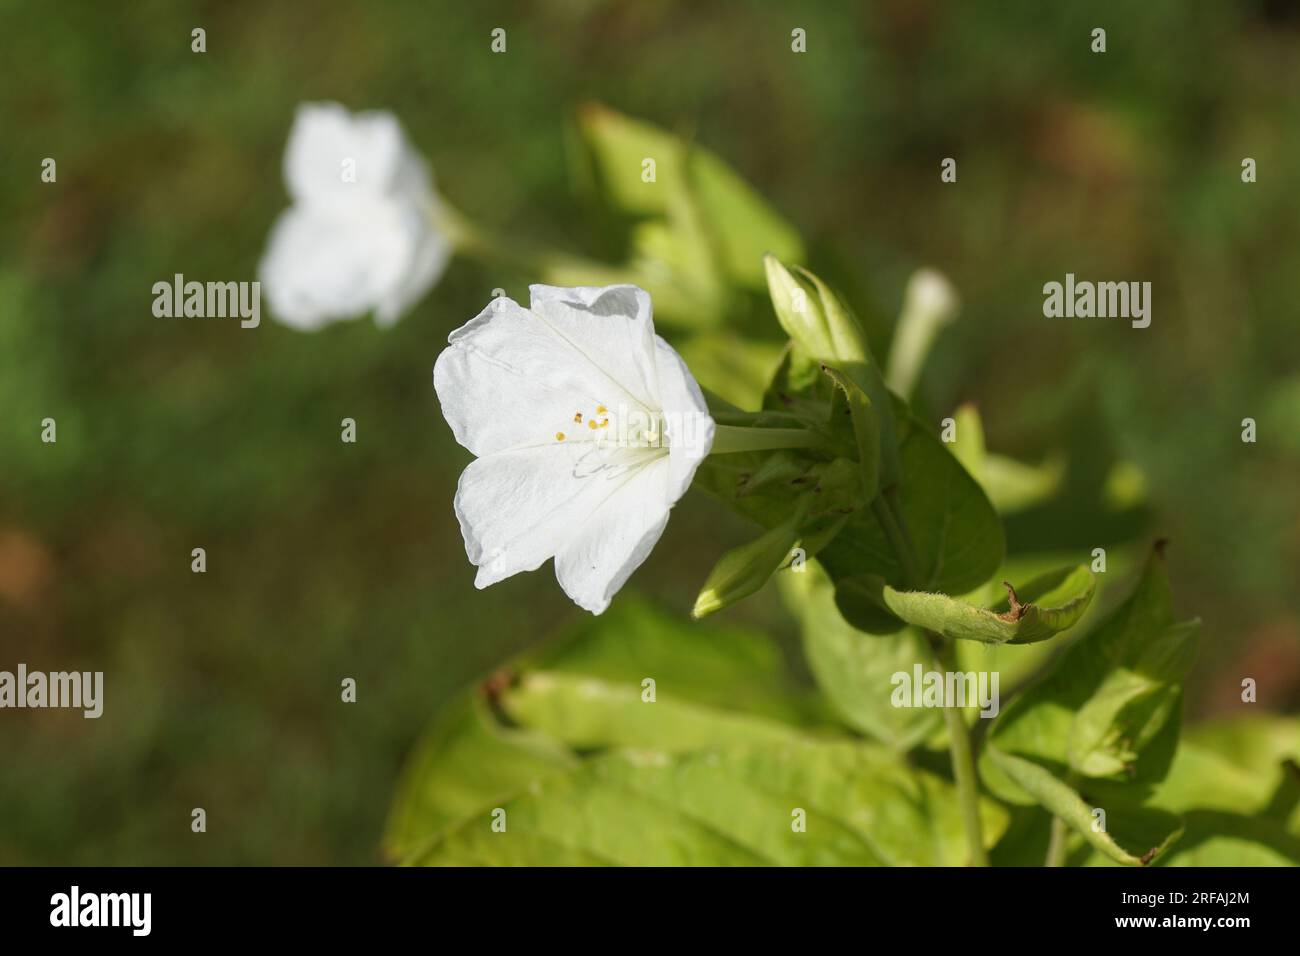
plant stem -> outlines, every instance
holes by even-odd
[[[1069,827],[1065,820],[1053,814],[1051,824],[1048,850],[1043,865],[1047,867],[1061,867],[1065,865],[1068,846]],[[1072,770],[1066,777],[1066,784],[1072,788],[1077,788],[1079,784],[1079,775]]]
[[[990,864],[983,844],[982,823],[979,810],[979,784],[970,736],[961,707],[943,707],[949,741],[950,759],[967,839],[970,865],[984,867]],[[936,651],[936,657],[944,671],[956,670],[955,648],[952,639],[931,635],[943,643]]]
[[[720,454],[793,448],[807,448],[821,446],[825,441],[818,433],[802,428],[760,428],[717,424],[715,428],[715,434],[710,454]]]
[[[943,707],[949,743],[950,759],[968,845],[969,865],[985,867],[990,864],[983,844],[982,823],[979,811],[979,785],[970,734],[961,709],[957,707]],[[895,487],[885,490],[872,501],[872,509],[899,561],[908,587],[915,589],[923,588],[925,584],[911,540],[901,516],[901,507]],[[955,643],[952,639],[926,631],[927,636],[940,670],[953,672],[956,668]]]
[[[1044,867],[1060,867],[1064,865],[1066,849],[1067,825],[1062,818],[1053,815],[1051,825],[1049,845],[1044,863]]]

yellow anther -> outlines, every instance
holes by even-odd
[[[608,419],[605,419],[600,422],[600,427],[603,428],[607,427],[609,423]]]
[[[603,415],[607,412],[607,408],[602,405],[598,405],[596,410],[597,414]]]
[[[599,424],[593,419],[588,421],[588,427],[593,430],[597,429]]]
[[[573,421],[576,423],[581,423],[583,420],[583,416],[580,411],[575,414]]]
[[[557,441],[564,441],[566,436],[563,432],[557,432],[555,435]]]

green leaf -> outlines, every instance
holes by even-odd
[[[991,761],[1011,779],[1053,815],[1063,820],[1106,857],[1124,865],[1137,866],[1149,864],[1182,834],[1182,826],[1177,817],[1161,811],[1128,807],[1105,807],[1105,827],[1101,826],[1092,806],[1082,798],[1076,790],[1037,763],[1002,752],[995,746],[989,746],[986,751]]]
[[[1158,821],[1170,814],[1154,806],[1138,806],[1167,772],[1177,744],[1182,693],[1179,685],[1192,661],[1196,623],[1174,624],[1168,582],[1158,548],[1150,557],[1133,594],[1091,633],[1077,642],[1057,662],[1051,673],[1005,709],[993,730],[981,764],[987,787],[1012,803],[1029,797],[1074,827],[1107,858],[1129,864],[1168,844],[1169,824]],[[1080,814],[1080,790],[1105,809],[1110,833],[1104,840]],[[1123,826],[1134,833],[1125,841]]]
[[[1066,474],[1065,459],[1058,454],[1050,455],[1037,465],[1026,464],[1004,456],[988,453],[985,458],[984,465],[977,478],[1000,514],[1010,514],[1026,510],[1054,497],[1060,490]]]
[[[442,716],[407,773],[385,846],[408,862],[425,864],[660,865],[956,865],[966,862],[960,807],[951,782],[912,767],[887,750],[826,731],[816,737],[785,718],[817,723],[800,694],[786,684],[781,660],[770,640],[747,630],[685,623],[635,599],[586,624],[575,637],[530,657],[553,669],[539,672],[525,659],[491,681],[491,701]],[[1006,826],[1006,812],[988,799],[980,805],[986,839],[993,844]],[[655,677],[655,701],[642,699],[642,680]],[[791,827],[796,808],[807,815],[800,833]],[[493,831],[496,809],[504,810],[505,832]]]
[[[1032,580],[1010,596],[1016,600],[1004,611],[986,609],[943,594],[914,591],[900,591],[886,585],[882,591],[882,603],[896,616],[907,623],[951,638],[991,644],[1029,644],[1048,639],[1076,624],[1087,610],[1095,589],[1095,578],[1087,567],[1080,565],[1049,573]]]
[[[1288,801],[1279,800],[1280,806],[1272,808],[1274,800],[1296,785],[1294,775],[1286,769],[1286,760],[1296,760],[1300,754],[1284,758],[1280,756],[1274,763],[1257,766],[1241,764],[1240,755],[1219,752],[1194,739],[1185,739],[1181,741],[1168,773],[1151,798],[1152,805],[1181,813],[1197,810],[1225,811],[1253,815],[1274,812],[1281,823],[1286,824],[1294,806]],[[1237,726],[1257,726],[1256,721],[1237,722]]]
[[[1163,866],[1300,866],[1300,840],[1275,820],[1232,813],[1209,811],[1191,811],[1185,815],[1185,833],[1171,851],[1158,862]]]
[[[597,187],[613,208],[631,216],[669,218],[675,194],[689,193],[698,208],[698,216],[711,235],[723,273],[737,284],[760,291],[765,285],[762,257],[767,251],[789,259],[800,259],[804,251],[798,233],[748,184],[712,152],[644,122],[624,116],[604,106],[592,104],[580,110],[576,120],[582,142],[586,145]],[[643,160],[655,160],[655,182],[642,180]]]
[[[1056,640],[1024,645],[1018,644],[993,645],[964,641],[956,645],[961,670],[998,670],[1001,675],[1002,694],[1007,700],[1025,690],[1027,681],[1036,681],[1050,669],[1052,661],[1064,653],[1067,647],[1091,632],[1131,595],[1133,583],[1148,559],[1149,547],[1108,549],[1106,573],[1094,572],[1094,595],[1080,621]],[[1074,563],[1077,554],[1067,551],[1018,553],[1008,557],[993,577],[981,587],[961,595],[963,601],[1002,611],[1006,598],[1005,582],[1029,581]]]
[[[926,590],[962,594],[982,585],[997,571],[1003,558],[1004,537],[1000,519],[981,490],[934,434],[907,416],[905,405],[894,405],[900,423],[902,480],[889,495],[901,514],[915,548]],[[874,576],[895,587],[908,587],[908,579],[888,535],[871,509],[860,504],[856,507],[841,509],[845,521],[839,533],[817,553],[838,587],[846,583],[859,589],[854,597],[840,604],[851,624],[870,633],[894,633],[903,624],[880,605],[871,605],[870,578]],[[764,471],[768,456],[753,453],[710,456],[698,470],[695,485],[770,529],[788,518],[792,495],[815,481],[813,461],[806,457],[794,460],[806,462],[802,474],[784,458],[781,479],[756,488],[751,480]],[[763,412],[779,422],[778,412]]]
[[[506,831],[492,833],[490,806],[440,835],[409,862],[426,865],[464,864],[525,865],[539,863],[641,865],[960,865],[964,860],[960,813],[950,784],[928,773],[912,771],[888,753],[857,743],[793,741],[781,746],[736,746],[681,753],[652,749],[618,750],[593,758],[563,777],[549,779],[499,804],[505,812]],[[995,840],[1007,823],[1004,811],[987,800],[981,808],[986,835]],[[792,826],[800,809],[806,817],[802,833]]]
[[[1256,713],[1249,716],[1217,721],[1192,727],[1187,734],[1189,747],[1218,758],[1232,775],[1248,780],[1255,786],[1255,798],[1242,803],[1223,805],[1224,809],[1252,810],[1262,806],[1265,799],[1271,800],[1287,781],[1295,783],[1294,774],[1283,768],[1289,764],[1300,764],[1300,718],[1269,713]],[[1289,818],[1293,832],[1300,834],[1300,808],[1291,807]],[[1195,786],[1194,773],[1184,778],[1188,791],[1204,796],[1207,790]],[[1177,762],[1167,782],[1171,787],[1177,786],[1173,780]],[[1210,806],[1202,802],[1197,806]]]
[[[780,344],[758,341],[725,329],[691,335],[673,343],[696,379],[702,386],[737,406],[749,408],[759,406],[766,386],[781,361],[782,351]]]
[[[952,446],[953,452],[984,490],[1000,514],[1009,514],[1028,509],[1056,496],[1065,477],[1065,461],[1061,455],[1050,456],[1040,465],[1030,465],[986,451],[982,422],[975,405],[967,404],[957,409],[953,416],[956,439]]]
[[[1166,866],[1253,866],[1300,865],[1300,764],[1300,720],[1260,715],[1252,717],[1201,725],[1185,733],[1168,773],[1149,801],[1151,806],[1182,815],[1186,825],[1185,835],[1161,863]]]
[[[1052,660],[1064,652],[1070,643],[1091,632],[1095,623],[1105,618],[1115,605],[1128,597],[1131,586],[1130,572],[1145,562],[1145,548],[1136,563],[1124,552],[1118,549],[1110,552],[1108,574],[1096,574],[1094,595],[1080,621],[1057,639],[1030,644],[987,644],[963,640],[956,645],[959,670],[995,671],[999,673],[1002,699],[1008,701],[1021,693],[1029,682],[1037,680],[1050,668]],[[1075,557],[1071,552],[1024,553],[1009,557],[986,584],[960,597],[966,602],[1000,610],[1007,594],[1002,581],[1029,581],[1065,566],[1070,566]]]
[[[897,672],[911,673],[914,664],[930,660],[923,636],[911,628],[883,636],[867,635],[847,624],[835,604],[839,593],[821,569],[810,563],[804,573],[783,573],[778,578],[785,601],[799,617],[805,654],[819,687],[843,721],[851,727],[898,751],[905,751],[919,744],[942,724],[942,713],[936,709],[894,707],[891,702],[892,678]]]
[[[1185,834],[1160,863],[1166,866],[1300,866],[1300,767],[1282,762],[1246,770],[1239,753],[1222,753],[1194,741],[1183,740],[1167,776],[1149,802],[1149,806],[1180,814],[1185,824]],[[1245,748],[1258,747],[1258,736],[1268,736],[1267,721],[1230,722],[1227,740],[1237,736],[1237,731],[1249,726],[1261,733],[1242,737]],[[1105,802],[1111,798],[1099,788],[1097,798]],[[1094,864],[1102,861],[1089,857],[1082,862]],[[1122,785],[1114,784],[1114,792],[1122,793]],[[1205,728],[1213,735],[1216,728]]]
[[[901,403],[894,412],[899,424],[901,477],[897,497],[901,517],[915,549],[925,590],[953,594],[968,592],[987,581],[999,567],[1004,553],[1005,541],[1000,519],[981,489],[933,432],[908,415]],[[835,580],[864,575],[876,575],[894,587],[911,586],[883,528],[869,510],[862,510],[851,517],[842,532],[821,554],[821,559]]]
[[[1177,740],[1181,694],[1179,685],[1189,667],[1195,642],[1196,622],[1175,625],[1163,560],[1157,551],[1152,554],[1133,594],[1089,634],[1072,644],[1047,677],[1011,703],[1001,714],[992,732],[992,740],[1002,751],[1037,761],[1062,777],[1072,772],[1085,777],[1120,780],[1134,796],[1160,780],[1168,769]],[[1016,790],[999,787],[998,774],[990,773],[986,782],[1008,800],[1017,800]]]
[[[841,578],[834,584],[834,602],[838,611],[849,626],[871,636],[887,636],[897,633],[906,625],[883,604],[883,579],[870,573]]]
[[[841,391],[844,396],[851,417],[859,459],[863,501],[868,503],[874,499],[879,491],[881,475],[880,470],[881,451],[880,446],[880,424],[871,402],[864,390],[852,379],[837,369],[823,365],[823,370]]]
[[[549,284],[560,286],[635,284],[651,294],[657,326],[672,326],[708,334],[718,330],[734,303],[734,291],[718,273],[707,248],[701,243],[701,237],[684,222],[658,220],[639,224],[633,231],[629,260],[620,264],[605,264],[563,255],[555,255],[538,264],[539,278]]]
[[[542,733],[574,750],[585,751],[615,747],[653,747],[670,753],[723,744],[774,744],[788,742],[799,732],[789,724],[694,703],[675,697],[671,684],[655,685],[655,700],[644,700],[641,683],[610,683],[589,677],[548,671],[530,672],[501,695],[501,707],[513,722]]]
[[[1170,682],[1184,678],[1195,656],[1198,621],[1168,627],[1155,636],[1145,647],[1145,659],[1137,662],[1134,669],[1123,667],[1107,673],[1087,702],[1076,712],[1068,742],[1068,757],[1071,767],[1090,778],[1121,775],[1135,765],[1143,750],[1156,739],[1168,722],[1177,722],[1181,700],[1181,688]]]
[[[416,746],[399,783],[382,843],[386,857],[400,860],[437,833],[485,805],[491,805],[547,777],[570,770],[577,765],[577,759],[556,742],[536,732],[504,727],[491,720],[483,700],[467,692],[446,707]]]
[[[797,725],[823,723],[822,707],[807,690],[791,682],[781,650],[769,635],[750,627],[740,627],[717,622],[693,622],[681,614],[668,611],[635,594],[626,594],[600,617],[584,617],[572,632],[519,662],[517,669],[559,671],[637,688],[646,677],[655,678],[660,696],[758,715]]]

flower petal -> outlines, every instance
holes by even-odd
[[[444,235],[421,221],[416,242],[406,274],[397,285],[379,300],[375,308],[375,318],[378,325],[386,327],[391,326],[435,284],[444,272],[450,259],[452,251],[450,243]]]
[[[542,285],[530,285],[530,309],[620,389],[609,404],[627,400],[648,411],[660,409],[651,303],[648,293],[633,285],[565,288]]]
[[[495,300],[475,318],[449,336],[449,347],[442,352],[434,367],[434,384],[445,416],[458,442],[480,457],[515,447],[554,443],[556,432],[566,432],[566,442],[587,438],[585,423],[574,423],[577,412],[587,416],[600,407],[614,404],[617,387],[608,375],[550,324],[505,296]],[[601,320],[616,325],[620,320],[612,318]]]
[[[707,410],[707,405],[698,385],[678,353],[661,338],[656,335],[656,354],[659,381],[670,454],[669,495],[675,502],[689,487],[698,466],[710,451],[716,427]]]
[[[277,319],[298,329],[313,330],[335,320],[363,314],[400,288],[415,255],[422,228],[418,216],[386,201],[375,201],[363,216],[317,206],[294,206],[282,213],[273,227],[266,252],[259,266],[259,277]]]
[[[481,589],[521,571],[534,570],[594,524],[604,502],[639,475],[640,466],[589,472],[578,478],[583,458],[593,452],[595,445],[555,443],[549,445],[512,449],[475,459],[461,476],[454,503],[469,560],[480,568],[474,584]]]
[[[322,205],[349,204],[368,196],[381,196],[389,193],[397,179],[409,170],[409,149],[399,121],[389,112],[372,111],[353,114],[337,103],[303,103],[297,111],[284,156],[284,175],[287,188],[296,202]],[[349,162],[355,181],[344,181],[345,162]]]
[[[562,588],[575,603],[594,614],[602,613],[633,572],[645,561],[665,529],[674,497],[670,494],[671,472],[668,458],[662,456],[639,467],[613,490],[590,515],[578,533],[557,552],[555,562],[556,576]]]

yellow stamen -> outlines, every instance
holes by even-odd
[[[582,414],[580,411],[575,414],[573,421],[576,423],[580,423],[584,420]]]
[[[597,422],[593,419],[588,421],[588,425],[590,429],[594,430],[598,428]]]
[[[603,428],[607,427],[609,423],[608,419],[605,419],[600,422],[600,427]]]
[[[602,405],[598,405],[596,410],[597,414],[603,415],[607,412],[607,408]]]
[[[557,441],[564,441],[566,436],[563,432],[557,432],[555,435]]]

